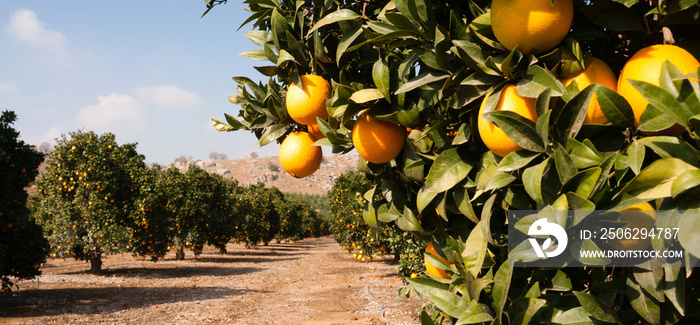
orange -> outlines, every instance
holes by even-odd
[[[424,257],[425,262],[426,270],[430,275],[446,279],[452,279],[443,269],[438,268],[433,265]],[[424,253],[429,253],[435,256],[445,263],[445,264],[449,265],[454,264],[438,254],[431,241],[426,248]]]
[[[614,91],[617,89],[617,79],[611,69],[606,63],[599,59],[594,57],[585,70],[576,76],[562,80],[565,87],[568,87],[572,82],[576,83],[579,90],[582,90],[591,84],[597,83]],[[605,124],[609,122],[603,113],[598,102],[595,94],[594,93],[589,104],[587,114],[583,124]]]
[[[406,133],[405,128],[399,125],[377,119],[371,116],[365,111],[358,116],[352,131],[352,137],[353,143],[358,153],[367,161],[377,164],[389,162],[399,155],[403,148],[406,138]]]
[[[503,157],[514,151],[523,149],[510,139],[500,128],[483,118],[484,110],[484,104],[491,93],[489,93],[484,99],[481,105],[478,115],[478,122],[477,124],[480,137],[486,146],[498,156]],[[505,87],[502,92],[499,100],[494,110],[512,111],[524,117],[533,121],[537,120],[536,105],[536,99],[532,98],[525,98],[518,95],[515,86],[511,84]]]
[[[617,90],[630,104],[634,113],[635,126],[638,126],[640,118],[649,103],[629,82],[628,79],[643,81],[654,85],[659,86],[661,69],[664,62],[669,61],[675,65],[679,70],[685,74],[696,72],[700,64],[696,58],[684,49],[674,45],[653,45],[640,50],[631,57],[624,66],[618,80]],[[672,131],[673,127],[666,130]]]
[[[326,108],[326,102],[327,98],[331,97],[331,88],[327,81],[318,75],[305,75],[300,78],[302,82],[301,88],[293,83],[288,88],[286,99],[286,106],[289,116],[298,123],[305,125],[316,124],[316,116],[324,120],[328,118],[328,114]]]
[[[312,124],[307,125],[307,129],[309,133],[310,133],[318,140],[325,138],[325,134],[324,136],[319,127],[318,124],[314,123]],[[335,121],[335,128],[337,129],[339,125],[339,121]]]
[[[309,133],[313,135],[317,140],[320,139],[325,138],[318,125],[314,123],[315,124],[311,124],[307,125],[307,129]]]
[[[282,167],[289,174],[297,178],[302,178],[313,174],[320,166],[322,159],[322,151],[321,147],[312,145],[316,140],[312,135],[306,132],[297,132],[291,134],[284,139],[280,147],[279,154],[279,160]]]
[[[539,54],[547,51],[555,47],[565,38],[569,31],[573,20],[573,0],[555,0],[553,5],[551,0],[493,0],[490,13],[492,29],[497,40],[505,47],[510,50],[516,47],[524,54]]]
[[[657,214],[655,209],[647,201],[646,202],[618,210],[623,213],[620,217],[619,221],[628,222],[630,231],[627,231],[633,236],[638,233],[638,238],[622,239],[609,239],[608,242],[612,247],[618,250],[646,250],[651,244],[651,236],[642,236],[642,229],[646,229],[647,235],[655,225],[657,218]],[[616,233],[616,235],[624,234],[624,232]]]

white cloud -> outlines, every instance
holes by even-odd
[[[170,85],[160,85],[160,86],[137,88],[135,92],[136,95],[139,100],[146,103],[150,103],[165,108],[188,108],[196,105],[201,102],[199,95],[194,92],[187,91],[176,86]]]
[[[78,123],[87,130],[91,130],[98,133],[109,132],[115,133],[117,136],[124,135],[132,135],[144,130],[148,124],[146,114],[146,107],[137,101],[133,97],[126,95],[113,94],[106,96],[98,96],[98,103],[87,107],[81,110],[78,114]]]
[[[15,82],[13,81],[0,81],[0,93],[3,92],[14,92],[18,90],[18,88]]]
[[[62,54],[66,54],[67,50],[66,43],[66,38],[61,32],[45,28],[43,22],[39,20],[35,12],[27,9],[22,8],[12,13],[9,21],[4,27],[5,32],[12,36],[17,40],[28,44],[37,47]]]

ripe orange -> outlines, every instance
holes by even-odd
[[[628,79],[643,81],[658,86],[662,66],[665,61],[669,61],[675,65],[679,70],[685,74],[696,72],[700,64],[696,58],[684,49],[674,45],[653,45],[640,50],[632,56],[624,66],[619,77],[617,89],[618,93],[624,97],[630,104],[634,113],[635,125],[636,127],[639,123],[640,118],[649,103],[628,81]]]
[[[324,120],[328,118],[328,114],[326,108],[326,102],[327,98],[331,97],[331,88],[327,81],[318,75],[305,75],[301,76],[302,86],[300,87],[292,83],[288,88],[286,99],[286,104],[287,110],[291,118],[298,123],[305,125],[316,124],[316,116]]]
[[[399,125],[377,119],[371,116],[365,111],[358,116],[353,128],[352,135],[353,144],[360,155],[366,160],[372,163],[379,164],[388,162],[397,157],[402,150],[406,139],[406,135],[405,128]]]
[[[438,277],[446,279],[452,278],[442,269],[438,268],[433,265],[424,257],[426,269],[429,274]],[[438,254],[431,241],[425,249],[425,253],[429,253],[437,257],[442,261],[448,265],[454,264],[445,258]]]
[[[314,123],[315,124],[311,124],[307,125],[307,129],[310,134],[314,136],[317,140],[319,139],[326,138],[320,130],[318,125]]]
[[[280,147],[279,154],[279,160],[282,167],[289,174],[297,178],[302,178],[313,174],[320,166],[322,159],[322,151],[321,147],[312,145],[316,140],[312,135],[306,132],[297,132],[291,134],[284,139]]]
[[[511,51],[516,46],[523,54],[539,54],[547,51],[555,47],[565,38],[569,31],[573,20],[573,0],[555,0],[553,5],[551,0],[493,0],[490,13],[492,29],[497,40],[505,47]]]
[[[628,222],[631,233],[633,236],[637,231],[633,229],[646,229],[648,234],[654,226],[657,219],[657,214],[655,209],[647,202],[646,202],[618,210],[623,213],[620,217],[619,221]],[[643,250],[648,248],[651,244],[651,236],[642,236],[641,238],[619,239],[611,239],[607,241],[612,247],[618,250]]]
[[[576,83],[579,90],[582,90],[591,84],[597,83],[614,91],[617,89],[617,79],[609,66],[603,61],[594,57],[585,70],[576,76],[562,80],[565,87],[568,87],[572,82]],[[595,94],[594,93],[589,104],[587,114],[583,124],[605,124],[609,122],[603,113],[598,102]]]
[[[484,98],[478,114],[478,129],[480,137],[486,146],[498,156],[503,157],[514,151],[523,149],[510,139],[500,128],[483,118],[484,110],[484,104],[491,93]],[[518,95],[515,86],[511,84],[505,87],[494,111],[504,110],[505,111],[512,111],[524,117],[533,121],[537,120],[536,105],[536,99],[532,98],[525,98]]]

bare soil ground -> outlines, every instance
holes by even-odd
[[[87,275],[88,264],[72,260],[50,259],[43,269],[43,276],[37,281],[26,281],[11,295],[0,295],[0,323],[7,324],[317,324],[419,324],[415,316],[423,301],[416,298],[407,299],[398,295],[398,290],[403,284],[395,272],[395,265],[384,261],[361,263],[354,260],[336,244],[330,236],[289,243],[273,244],[250,249],[230,243],[224,255],[208,247],[196,261],[189,251],[186,261],[175,261],[173,252],[157,263],[128,256],[110,256],[104,262],[104,275]]]

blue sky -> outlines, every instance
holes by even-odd
[[[209,152],[216,151],[227,154],[230,159],[246,157],[255,150],[261,157],[277,155],[278,146],[274,144],[259,148],[253,135],[244,131],[221,133],[214,130],[209,120],[213,117],[223,118],[223,112],[236,116],[240,107],[227,102],[228,95],[235,92],[236,85],[230,78],[234,76],[247,76],[254,80],[265,79],[252,66],[261,63],[238,56],[240,52],[259,48],[243,35],[253,27],[247,26],[235,31],[249,15],[242,2],[233,1],[215,8],[203,18],[198,19],[205,9],[203,1],[150,0],[146,1],[69,1],[39,0],[27,1],[5,0],[0,3],[0,110],[15,110],[19,119],[15,125],[26,142],[36,145],[46,141],[51,143],[62,134],[78,130],[116,133],[118,143],[138,142],[138,149],[149,162],[168,164],[181,155],[192,156],[196,159],[208,159]]]

